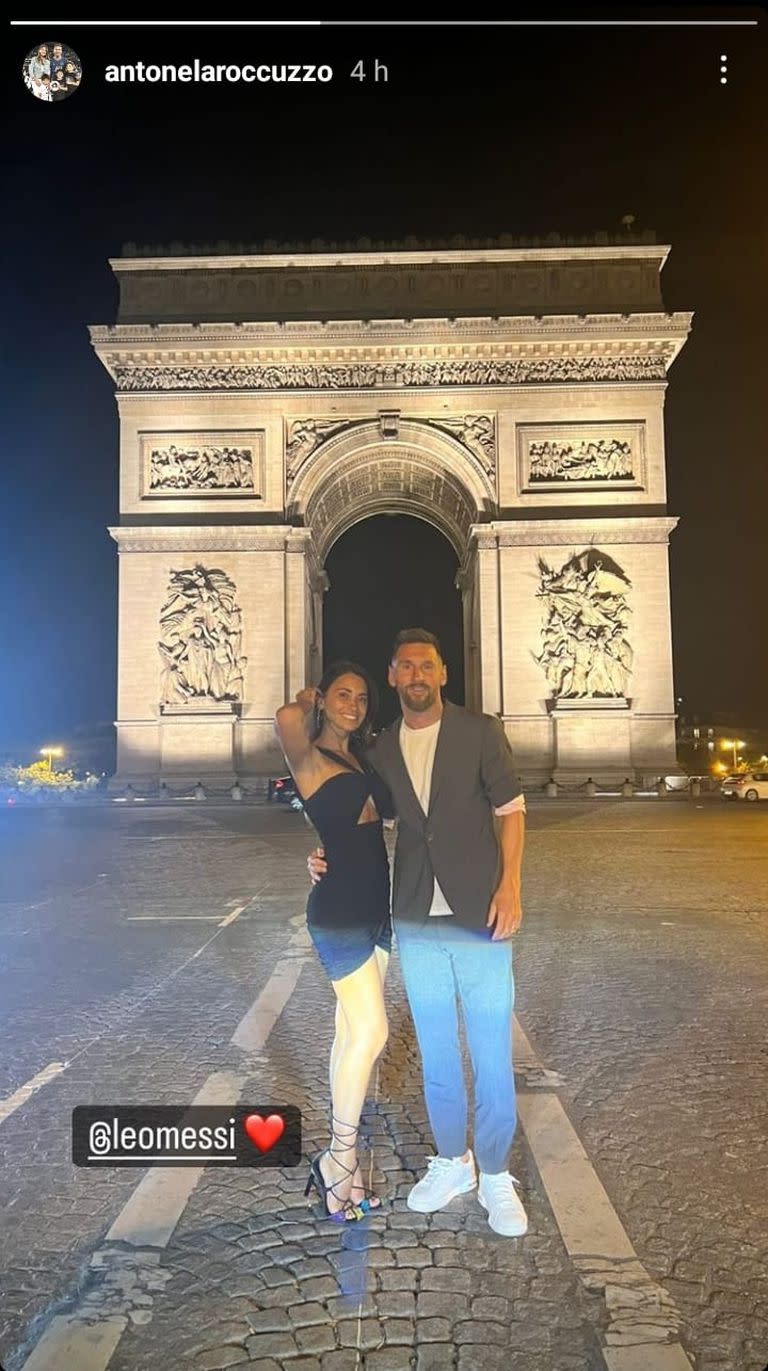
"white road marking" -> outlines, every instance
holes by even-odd
[[[224,928],[236,920],[239,916],[248,906],[251,902],[251,899],[233,908],[230,913],[226,915],[219,925],[220,928]]]
[[[108,1024],[102,1032],[86,1042],[73,1056],[66,1065],[70,1065],[99,1041],[119,1023],[130,1016],[138,1007],[164,990],[170,982],[180,975],[195,959],[204,953],[214,940],[218,937],[221,930],[217,928],[211,935],[197,950],[153,987],[126,1008],[112,1023]]]
[[[11,1114],[28,1100],[31,1095],[66,1069],[136,1009],[146,1001],[165,989],[166,985],[177,976],[209,947],[222,929],[230,923],[247,907],[242,903],[220,920],[220,914],[205,916],[126,916],[129,921],[197,920],[216,921],[218,925],[217,929],[200,948],[160,982],[128,1007],[99,1034],[90,1039],[66,1062],[52,1062],[28,1082],[4,1100],[0,1100],[0,1124]]]
[[[606,1363],[607,1371],[692,1371],[692,1364],[680,1343],[658,1344],[652,1347],[646,1343],[632,1346],[604,1348],[602,1353]]]
[[[39,1089],[67,1068],[68,1062],[51,1062],[26,1083],[20,1087],[11,1095],[0,1101],[0,1124],[23,1104]]]
[[[71,890],[63,889],[58,891],[53,895],[35,903],[20,906],[20,910],[34,910],[45,906],[57,900],[64,900],[92,889],[99,884],[101,880],[106,879],[106,873],[100,873],[94,881],[85,886]],[[12,904],[15,902],[11,901],[6,903]]]
[[[55,1317],[43,1336],[23,1365],[23,1371],[104,1371],[115,1352],[126,1323],[127,1319],[107,1319],[96,1324],[85,1323],[70,1315],[60,1315]]]
[[[122,841],[129,842],[133,841],[140,842],[153,842],[179,840],[179,835],[125,835]],[[198,834],[191,834],[183,836],[195,838],[199,836]]]
[[[188,832],[183,834],[149,835],[145,834],[135,835],[127,835],[121,840],[127,842],[133,842],[152,843],[164,841],[185,842],[199,839],[200,832]],[[253,842],[249,834],[233,834],[223,831],[210,831],[205,834],[206,846],[213,837],[230,841],[246,841]],[[199,827],[206,827],[202,823]]]
[[[69,895],[76,895],[92,889],[99,884],[100,880],[105,879],[105,874],[100,874],[95,880],[83,887],[78,888],[70,892],[62,891],[60,895],[61,898],[65,898]]]
[[[206,1169],[202,1167],[169,1167],[161,1169],[151,1168],[139,1183],[106,1234],[106,1242],[124,1242],[143,1247],[166,1247],[190,1197]],[[237,1103],[247,1077],[219,1071],[209,1076],[192,1102],[193,1105],[214,1105],[231,1106]]]
[[[125,1265],[124,1248],[109,1244],[124,1244],[158,1253],[167,1245],[205,1169],[201,1167],[149,1169],[115,1219],[106,1236],[104,1247],[93,1254],[90,1266],[116,1274]],[[129,1294],[121,1307],[113,1301],[101,1309],[85,1296],[69,1314],[55,1318],[20,1371],[105,1371],[127,1324],[131,1307]],[[262,1048],[299,979],[309,939],[304,928],[293,934],[287,946],[293,951],[290,961],[279,960],[261,992],[236,1029],[231,1041],[249,1052]],[[250,1075],[219,1072],[208,1077],[192,1103],[236,1105]],[[231,914],[235,917],[246,906],[238,906]]]
[[[669,1295],[645,1270],[561,1102],[553,1092],[521,1090],[518,1094],[519,1116],[565,1246],[581,1280],[590,1290],[603,1292],[609,1316],[602,1352],[608,1371],[692,1371],[692,1364],[676,1338],[682,1318]],[[524,1071],[534,1069],[538,1063],[533,1049],[516,1016],[513,1025],[515,1062]]]
[[[222,919],[219,914],[203,915],[173,914],[161,914],[126,916],[124,921],[216,921],[219,928],[227,927],[238,918],[241,913],[252,903],[253,897],[243,903],[239,904],[235,901],[228,901],[227,905],[236,905]]]
[[[297,957],[289,961],[283,960],[278,962],[271,976],[254,1003],[239,1023],[230,1041],[245,1052],[253,1053],[260,1050],[295,989],[305,960]]]
[[[219,915],[188,915],[180,914],[178,915],[156,915],[126,916],[126,921],[219,921]],[[219,927],[224,927],[224,922],[219,922]]]

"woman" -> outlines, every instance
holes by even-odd
[[[39,82],[44,74],[50,76],[50,63],[48,55],[48,50],[46,45],[41,45],[29,61],[28,68],[28,74],[32,82]]]
[[[320,960],[331,981],[337,999],[334,1042],[331,1053],[332,1134],[330,1147],[312,1161],[306,1193],[314,1185],[324,1202],[327,1214],[338,1223],[358,1219],[381,1206],[378,1198],[366,1198],[357,1157],[358,1124],[372,1068],[388,1038],[383,986],[391,945],[390,887],[388,862],[381,821],[395,816],[387,785],[365,761],[364,752],[377,706],[375,686],[365,669],[343,660],[328,668],[317,688],[302,689],[295,702],[278,709],[275,726],[306,812],[319,834],[328,858],[328,876],[310,892],[307,908],[308,928]]]

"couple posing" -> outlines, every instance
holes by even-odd
[[[502,724],[491,716],[474,714],[441,699],[447,674],[437,637],[420,628],[401,630],[392,650],[388,679],[400,698],[402,717],[370,743],[377,706],[375,687],[366,670],[350,662],[335,663],[316,688],[307,688],[276,713],[278,735],[306,810],[324,846],[308,859],[313,882],[307,908],[309,933],[336,995],[335,1035],[330,1060],[332,1134],[330,1147],[312,1161],[306,1193],[314,1184],[331,1219],[351,1222],[380,1208],[380,1199],[366,1195],[357,1155],[358,1125],[372,1069],[388,1038],[383,986],[391,947],[390,877],[381,821],[398,817],[392,904],[401,968],[422,1058],[426,1103],[437,1152],[406,1200],[412,1210],[431,1213],[478,1184],[474,1156],[467,1146],[467,1101],[458,1032],[457,996],[461,1005],[474,1076],[475,1102],[474,1142],[479,1172],[479,1197],[495,1232],[512,1237],[526,1232],[527,1218],[506,1167],[516,1123],[512,1049],[513,972],[511,938],[521,924],[520,885],[525,805]]]

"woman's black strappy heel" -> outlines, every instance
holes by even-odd
[[[336,1154],[341,1151],[350,1151],[355,1149],[355,1142],[345,1144],[342,1138],[332,1126],[332,1144],[330,1149],[326,1149],[310,1161],[310,1171],[304,1193],[306,1198],[314,1186],[324,1206],[326,1215],[332,1222],[343,1223],[358,1221],[382,1209],[381,1200],[377,1204],[373,1199],[365,1198],[357,1203],[350,1200],[343,1200],[336,1192],[336,1187],[342,1182],[328,1184],[322,1175],[320,1164],[322,1156],[333,1155],[334,1160],[350,1178],[354,1176],[356,1168],[351,1169],[341,1162]],[[329,1194],[342,1204],[342,1208],[335,1212],[330,1209],[328,1199]],[[342,1122],[334,1118],[332,1123],[337,1124]],[[358,1130],[355,1128],[350,1131],[356,1135]],[[342,1123],[342,1127],[349,1127]]]

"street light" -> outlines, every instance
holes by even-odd
[[[58,745],[49,745],[40,749],[40,755],[47,757],[49,771],[53,771],[53,757],[62,757],[64,754],[64,748]]]
[[[738,751],[747,745],[743,740],[722,739],[721,745],[724,749],[729,748],[733,748],[733,768],[735,773],[738,766]]]

